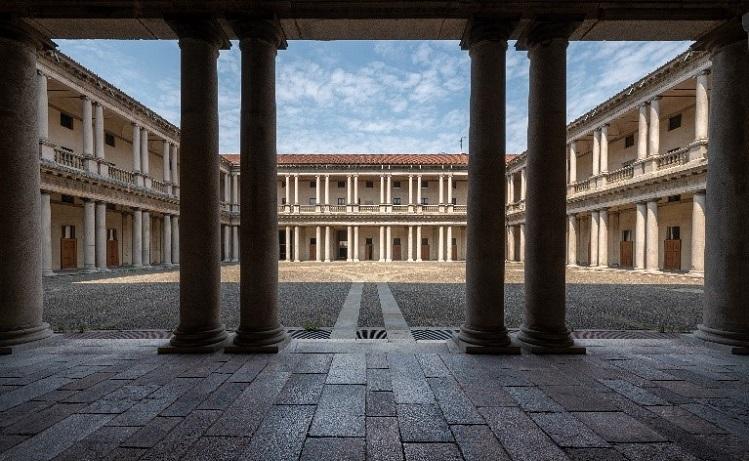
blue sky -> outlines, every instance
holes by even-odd
[[[461,136],[467,150],[469,82],[469,57],[454,41],[354,41],[324,42],[292,41],[287,50],[279,51],[277,65],[278,153],[344,153],[459,152]],[[90,41],[57,41],[61,50],[175,124],[179,126],[179,49],[175,41]],[[568,48],[568,120],[572,120],[688,48],[690,42],[574,42]],[[231,50],[220,52],[219,65],[220,153],[239,152],[240,56],[238,44],[234,42]],[[510,43],[507,54],[507,152],[523,152],[526,144],[528,77],[528,54],[514,50],[514,43]]]

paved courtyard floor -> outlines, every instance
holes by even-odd
[[[465,263],[370,263],[280,263],[280,288],[281,320],[285,326],[307,328],[333,328],[343,314],[358,327],[386,328],[383,308],[397,311],[409,327],[457,327],[464,322],[465,294]],[[681,275],[647,274],[613,270],[568,269],[568,323],[574,329],[641,329],[661,331],[691,331],[700,320],[703,300],[702,279]],[[58,331],[112,329],[170,329],[175,327],[178,318],[179,274],[176,270],[148,271],[56,276],[45,278],[45,319]],[[523,265],[507,264],[505,299],[507,326],[518,327],[522,321],[523,299]],[[224,322],[229,329],[239,324],[239,268],[236,264],[222,267],[222,310]],[[343,310],[348,298],[349,309]],[[383,305],[383,295],[389,301]]]
[[[705,344],[686,336],[670,340],[587,340],[587,356],[469,356],[456,353],[448,342],[361,341],[294,341],[279,355],[227,355],[223,353],[195,356],[156,355],[157,340],[73,340],[58,336],[39,343],[17,347],[13,355],[0,357],[0,460],[314,460],[614,460],[749,460],[749,357],[730,355],[726,348]]]

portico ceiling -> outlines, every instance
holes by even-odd
[[[749,11],[749,0],[598,1],[586,0],[551,1],[537,0],[499,0],[489,1],[467,0],[450,1],[424,0],[420,1],[376,0],[309,0],[264,1],[215,0],[8,0],[0,4],[0,13],[24,18],[50,38],[67,39],[177,39],[176,35],[163,18],[193,14],[201,17],[214,16],[220,19],[229,38],[237,38],[226,20],[251,13],[278,17],[287,40],[401,39],[461,39],[467,19],[477,14],[519,19],[511,39],[520,37],[529,21],[538,15],[573,16],[582,20],[573,35],[572,40],[694,40],[727,19]]]

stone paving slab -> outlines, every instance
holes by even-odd
[[[174,459],[223,461],[247,459],[268,460],[521,460],[749,460],[749,363],[747,358],[728,354],[727,349],[685,339],[649,341],[587,341],[588,355],[571,357],[474,357],[448,352],[444,345],[362,343],[323,341],[314,346],[293,342],[282,354],[237,356],[218,353],[200,356],[156,356],[157,341],[87,341],[54,339],[14,350],[14,355],[0,357],[0,379],[5,379],[0,395],[0,460]]]

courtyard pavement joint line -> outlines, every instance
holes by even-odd
[[[416,341],[412,335],[409,327],[387,283],[380,283],[377,286],[382,312],[388,340]]]
[[[351,288],[345,300],[342,308],[337,319],[330,336],[331,339],[356,339],[356,334],[361,303],[363,286],[363,283],[352,283]]]

